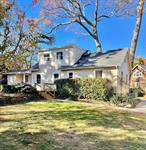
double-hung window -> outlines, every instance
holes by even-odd
[[[63,52],[57,52],[56,54],[56,58],[59,60],[63,60]]]
[[[69,78],[73,78],[73,73],[71,71],[69,74]]]
[[[59,75],[60,74],[56,73],[54,75],[54,80],[55,80],[59,79]]]
[[[102,78],[102,75],[103,71],[101,70],[96,70],[96,75],[95,73],[96,77],[97,78]]]
[[[46,61],[50,61],[50,54],[44,54],[44,60]]]

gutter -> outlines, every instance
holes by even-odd
[[[61,71],[76,70],[78,70],[83,69],[81,70],[86,69],[94,69],[107,68],[117,68],[117,66],[104,66],[98,67],[94,66],[96,67],[92,66],[94,67],[78,67],[74,68],[76,67],[72,68],[66,68],[62,69],[60,68]]]

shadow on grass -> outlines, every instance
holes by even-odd
[[[60,134],[56,133],[54,134],[46,132],[32,133],[20,133],[16,131],[10,130],[0,134],[0,149],[3,150],[15,150],[26,149],[31,150],[29,149],[36,150],[83,150],[87,149],[90,150],[117,150],[117,148],[121,150],[136,150],[138,149],[145,150],[146,146],[146,143],[142,137],[137,140],[132,138],[127,137],[118,139],[118,138],[109,139],[108,136],[104,135],[100,133],[81,133],[83,134],[75,133],[66,133]]]
[[[34,102],[46,100],[44,98],[40,96],[35,94],[36,95],[30,94],[20,94],[22,93],[18,94],[20,93],[16,94],[17,95],[12,97],[10,96],[4,96],[0,97],[0,107],[4,106],[15,105],[24,104],[30,102]]]
[[[146,132],[146,119],[144,119],[144,116],[140,116],[126,112],[119,112],[111,110],[94,108],[72,103],[52,102],[42,102],[38,103],[32,103],[18,106],[14,106],[3,108],[0,112],[0,150],[19,150],[23,149],[34,150],[83,150],[96,150],[100,149],[105,150],[115,150],[119,149],[126,150],[136,150],[138,149],[145,150],[146,144],[146,137],[142,132]]]
[[[69,124],[73,124],[77,122],[78,121],[83,122],[86,126],[91,127],[97,126],[101,126],[105,128],[121,128],[131,130],[143,129],[146,130],[146,125],[145,127],[146,120],[139,119],[138,117],[133,117],[133,115],[128,113],[129,112],[120,112],[103,110],[97,110],[91,109],[87,110],[81,107],[82,108],[78,107],[80,108],[76,110],[57,110],[57,107],[56,110],[43,111],[42,109],[41,113],[39,110],[38,112],[34,111],[23,111],[19,112],[1,113],[0,114],[0,123],[8,122],[12,122],[22,124],[29,125],[37,123],[39,125],[43,126],[44,122],[50,122],[54,120],[55,121],[63,122],[65,121],[71,123]],[[16,115],[21,115],[21,117],[13,119],[12,120],[11,116],[18,116]],[[6,116],[9,115],[9,118],[2,118],[1,116]],[[128,129],[127,127],[128,125]]]

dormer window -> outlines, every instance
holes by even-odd
[[[56,55],[57,59],[59,60],[63,60],[63,52],[57,52]]]
[[[46,61],[50,61],[50,54],[44,54],[44,60]]]

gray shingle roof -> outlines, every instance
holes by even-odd
[[[34,71],[39,69],[39,63],[37,63],[34,65],[29,69],[15,70],[5,72],[4,74],[18,74],[27,73],[31,73],[31,71]]]
[[[128,51],[128,49],[118,49],[114,50],[111,50],[104,53],[91,53],[88,51],[86,51],[78,61],[72,66],[63,66],[59,69],[66,70],[71,69],[88,68],[101,67],[105,67],[118,66],[123,62],[126,55]]]
[[[29,69],[25,69],[21,70],[13,70],[5,72],[4,74],[19,74],[26,73],[30,73]]]
[[[32,72],[34,70],[40,69],[39,68],[39,63],[37,63],[31,67]]]
[[[140,65],[143,69],[144,70],[146,71],[146,65]]]

